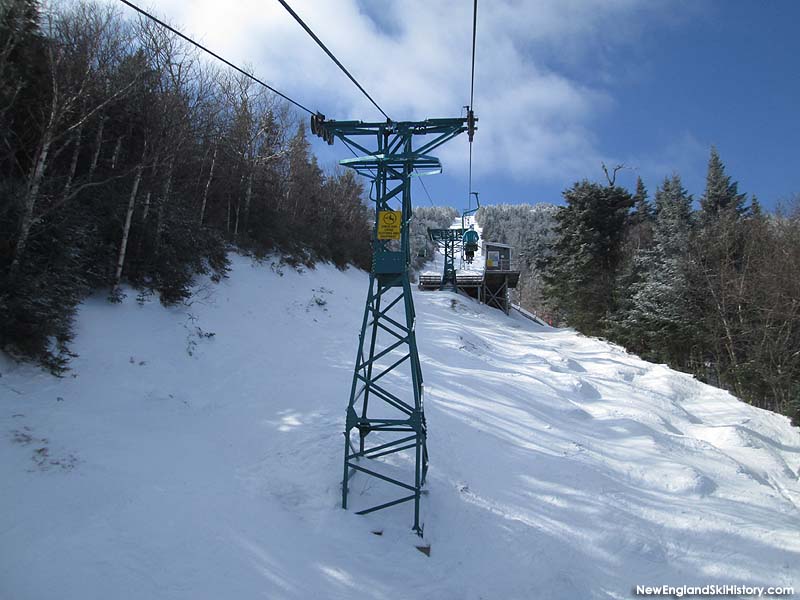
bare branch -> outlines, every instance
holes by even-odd
[[[628,168],[623,164],[619,164],[614,167],[612,174],[609,174],[608,168],[603,161],[601,164],[606,178],[610,187],[614,187],[615,183],[617,172],[623,169]]]

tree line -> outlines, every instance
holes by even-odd
[[[651,199],[640,178],[634,193],[615,184],[612,176],[603,184],[580,180],[563,193],[565,205],[555,211],[555,241],[537,262],[545,305],[561,320],[585,334],[604,337],[652,361],[665,363],[727,390],[751,404],[788,415],[800,426],[800,276],[800,207],[767,215],[756,198],[740,193],[715,149],[711,150],[705,188],[697,210],[678,173],[665,178]]]
[[[370,224],[361,185],[350,171],[324,173],[311,150],[302,121],[281,101],[243,76],[219,70],[201,58],[193,47],[147,19],[125,20],[113,6],[83,1],[42,4],[37,0],[0,0],[0,345],[10,354],[39,361],[56,371],[67,365],[75,307],[92,290],[107,289],[111,299],[119,299],[124,281],[170,305],[188,298],[195,275],[225,276],[228,251],[233,248],[261,255],[276,249],[290,260],[310,264],[322,260],[370,268]]]

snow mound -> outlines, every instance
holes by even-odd
[[[800,436],[783,417],[750,407],[721,391],[570,330],[541,327],[519,315],[508,316],[449,292],[415,292],[418,338],[425,379],[431,465],[422,511],[430,558],[417,551],[408,504],[362,517],[339,509],[344,417],[367,284],[365,273],[325,266],[306,272],[234,256],[231,277],[218,285],[202,284],[190,305],[167,309],[130,291],[120,306],[96,297],[83,304],[78,318],[73,371],[61,379],[0,359],[0,599],[89,599],[349,598],[526,599],[628,598],[636,585],[689,584],[800,585],[800,482]],[[371,496],[371,480],[354,477],[350,496]]]

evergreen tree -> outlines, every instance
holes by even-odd
[[[617,319],[617,329],[629,347],[652,359],[677,365],[682,362],[692,327],[687,301],[687,280],[685,270],[686,251],[690,232],[691,207],[692,199],[683,187],[679,176],[675,174],[670,178],[666,178],[656,193],[655,200],[656,217],[653,227],[653,247],[649,249],[641,248],[636,252],[634,260],[638,268],[639,278],[629,288],[629,303],[623,317]]]
[[[637,183],[636,192],[633,197],[633,207],[628,219],[627,234],[627,243],[632,251],[645,247],[649,247],[652,241],[652,229],[654,218],[654,210],[648,199],[648,195],[647,190],[641,178],[637,176]]]
[[[698,365],[712,365],[712,370],[700,375],[713,384],[726,386],[739,396],[743,395],[740,367],[743,361],[741,338],[745,328],[747,303],[742,297],[744,289],[743,278],[748,276],[749,263],[746,259],[747,226],[745,222],[744,194],[738,194],[738,185],[728,176],[716,150],[712,147],[706,180],[706,186],[701,202],[699,226],[690,238],[689,288],[693,312],[697,316],[696,331],[698,356],[693,358]]]
[[[30,147],[38,130],[35,119],[25,107],[36,106],[36,99],[46,87],[45,83],[47,75],[45,54],[46,44],[45,38],[40,34],[40,14],[39,3],[35,0],[3,0],[0,4],[0,185],[6,184],[6,177],[27,171],[30,160],[28,154],[33,151]]]
[[[616,304],[616,313],[611,316],[609,324],[610,334],[621,343],[628,343],[629,326],[622,323],[631,307],[631,296],[634,285],[643,277],[641,271],[647,262],[641,260],[641,255],[652,247],[653,235],[654,210],[648,199],[648,194],[642,179],[638,176],[636,191],[633,197],[633,208],[627,219],[625,238],[623,245],[621,265],[615,286]]]
[[[321,192],[323,181],[323,174],[318,165],[316,157],[312,154],[309,141],[307,140],[305,124],[301,121],[295,135],[289,143],[288,158],[288,190],[287,199],[291,228],[302,236],[301,231],[316,227],[324,226],[321,209]]]
[[[369,220],[368,210],[363,201],[364,188],[352,170],[348,169],[333,174],[327,178],[325,186],[326,203],[330,206],[331,219],[326,227],[325,251],[336,266],[343,268],[350,263],[368,271],[371,267],[371,250],[370,245],[372,224]]]
[[[752,195],[748,212],[748,217],[759,219],[765,216],[764,215],[763,210],[759,201],[756,195]]]
[[[564,192],[567,205],[559,209],[555,217],[557,240],[552,257],[543,261],[545,288],[547,295],[570,325],[589,335],[602,334],[607,320],[615,310],[615,284],[622,257],[622,249],[628,212],[633,203],[633,198],[627,190],[617,186],[603,186],[583,180]]]
[[[744,204],[745,194],[738,194],[738,182],[732,182],[730,176],[726,175],[724,166],[715,147],[712,146],[708,166],[705,191],[701,199],[701,217],[704,223],[712,221],[728,211],[734,211],[740,215],[744,212]]]

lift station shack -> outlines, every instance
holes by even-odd
[[[486,271],[511,271],[512,246],[493,242],[483,242],[483,254],[485,258],[485,267]]]
[[[513,254],[512,246],[494,242],[484,242],[482,248],[485,259],[485,264],[482,289],[480,291],[479,299],[486,304],[502,310],[507,314],[510,308],[509,289],[516,288],[519,281],[520,271],[512,264]]]

